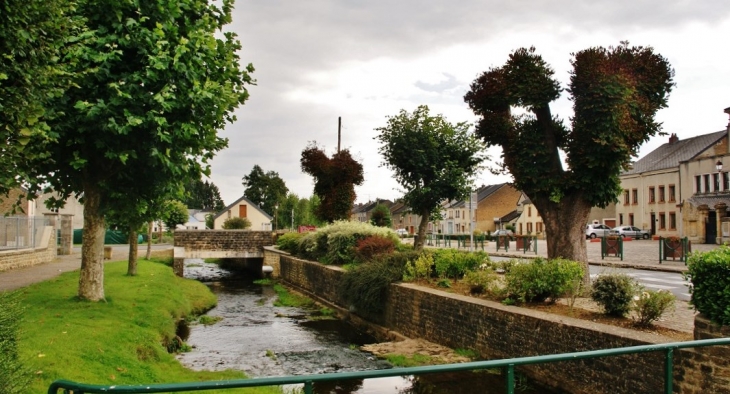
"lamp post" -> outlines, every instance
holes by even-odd
[[[718,173],[722,171],[723,164],[721,160],[718,160],[716,163],[716,168]]]
[[[278,203],[274,205],[274,219],[273,230],[276,231],[277,217],[278,207]]]

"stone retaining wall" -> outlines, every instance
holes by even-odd
[[[676,363],[681,368],[675,369],[675,392],[686,394],[730,393],[730,346],[714,346],[710,347],[689,349],[681,351]],[[725,338],[730,337],[730,327],[717,325],[702,315],[697,315],[695,319],[694,340]]]
[[[385,326],[408,337],[421,338],[453,348],[468,348],[494,359],[554,354],[671,342],[671,338],[560,316],[417,286],[412,284],[395,284],[390,286],[384,322]],[[662,391],[664,357],[662,352],[651,353],[523,367],[520,371],[544,384],[556,387],[571,393],[654,393]],[[344,272],[338,267],[326,266],[280,254],[279,258],[281,278],[306,292],[338,305],[345,309],[349,307],[336,296],[337,283]],[[674,365],[675,387],[683,387],[679,392],[695,393],[689,389],[710,370],[718,378],[712,378],[715,386],[728,383],[728,354],[718,353],[714,368],[706,363],[707,356],[703,354],[691,357],[683,351],[675,352],[679,361]],[[730,392],[726,390],[710,390],[704,392]]]
[[[239,230],[176,230],[174,233],[174,247],[183,247],[190,250],[254,250],[259,251],[264,246],[273,245],[273,237],[271,232],[261,231]]]
[[[24,249],[0,251],[0,272],[7,270],[36,265],[52,261],[57,257],[56,237],[54,236],[54,229],[50,225],[43,228],[40,245],[43,247]]]

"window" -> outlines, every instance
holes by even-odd
[[[669,215],[669,229],[672,230],[676,230],[676,213],[674,212],[670,212]]]
[[[630,190],[626,189],[624,191],[624,205],[629,205],[630,203],[630,198],[629,191]]]
[[[629,225],[633,226],[635,225],[634,220],[634,215],[633,213],[629,213]]]
[[[634,205],[638,204],[638,190],[636,189],[632,189],[632,202]]]
[[[528,207],[528,217],[531,217],[531,207]]]
[[[659,201],[660,202],[665,202],[665,187],[663,186],[659,186],[658,189],[659,197],[658,195]]]
[[[695,178],[695,193],[701,193],[702,189],[701,188],[701,177],[700,175],[696,175]]]
[[[460,212],[461,211],[457,210],[455,212],[455,218],[458,218],[456,219],[460,218]]]
[[[662,230],[666,229],[666,217],[664,212],[661,212],[658,214],[659,218],[659,228]]]
[[[655,203],[655,188],[653,187],[649,187],[649,203]]]
[[[526,226],[527,232],[530,233],[532,232],[532,222],[528,222]]]
[[[718,192],[716,191],[720,191],[720,174],[718,173],[714,173],[713,175],[712,173],[713,183],[713,191]]]
[[[623,221],[623,213],[620,213],[619,216],[619,225],[623,225],[624,224]]]
[[[730,190],[730,175],[728,172],[724,172],[723,174],[722,172],[723,186],[723,190]]]
[[[542,222],[538,222],[537,224],[536,222],[536,230],[538,233],[542,233],[543,231],[543,224]]]
[[[711,191],[710,188],[710,175],[708,174],[704,174],[703,177],[704,189],[702,190],[706,193],[708,193]]]
[[[675,192],[675,185],[669,185],[668,188],[668,195],[669,193],[668,200],[670,202],[674,202],[676,201]]]

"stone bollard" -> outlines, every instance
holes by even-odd
[[[106,260],[110,260],[112,257],[112,250],[113,250],[111,246],[105,246],[104,249],[104,259]]]

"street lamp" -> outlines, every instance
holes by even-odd
[[[274,215],[275,213],[274,219],[273,230],[276,231],[276,224],[277,218],[278,204],[275,204],[274,207]]]
[[[721,172],[722,170],[723,164],[721,160],[719,160],[716,162],[716,166],[717,172]]]

